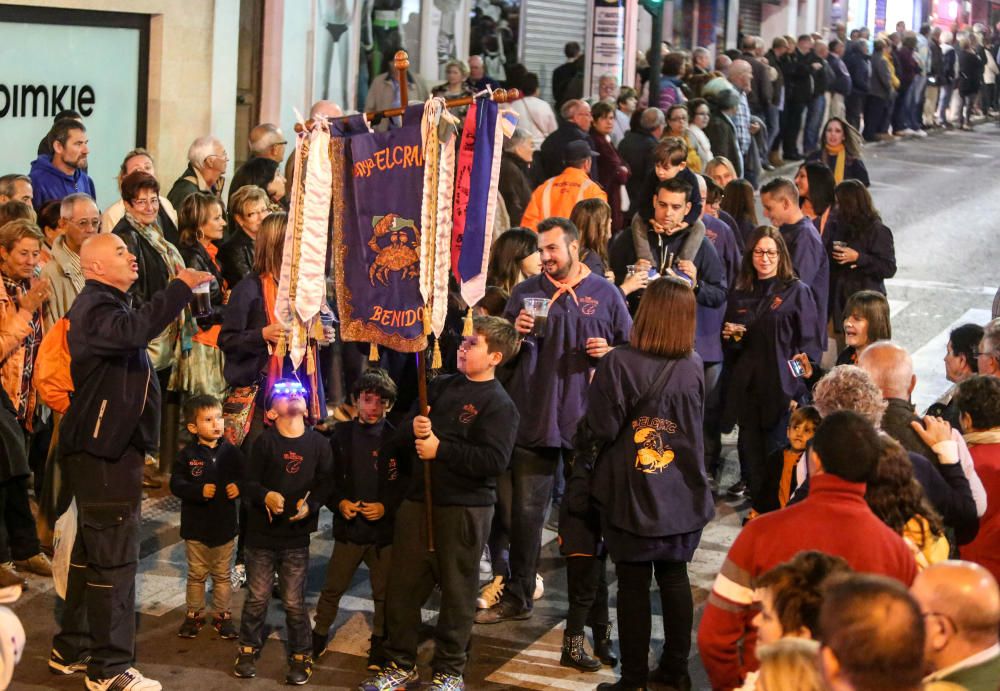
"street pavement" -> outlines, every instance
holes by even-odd
[[[888,284],[895,339],[913,352],[918,378],[914,399],[920,411],[947,389],[942,361],[949,329],[964,322],[986,323],[999,279],[1000,243],[996,242],[1000,203],[995,184],[1000,178],[1000,127],[983,123],[973,132],[937,132],[928,137],[871,146],[865,151],[875,202],[895,236],[898,273]],[[284,684],[284,615],[274,602],[268,618],[272,629],[254,680],[236,680],[231,673],[237,645],[220,639],[207,626],[196,641],[175,636],[184,615],[185,553],[178,534],[179,502],[161,489],[144,500],[143,537],[137,592],[139,669],[169,689],[276,689]],[[475,628],[466,683],[469,689],[591,689],[601,681],[615,680],[615,672],[577,673],[558,665],[567,601],[564,569],[551,531],[546,531],[540,566],[546,588],[531,620]],[[311,686],[332,689],[353,688],[364,676],[372,607],[366,571],[361,569],[341,605],[336,634],[327,653],[316,666]],[[28,645],[14,676],[13,689],[77,689],[83,686],[82,677],[53,677],[47,670],[55,602],[50,580],[31,577],[29,589],[13,607],[28,632]],[[706,529],[690,571],[697,623],[713,579],[740,526],[742,504],[718,497],[716,518]],[[308,586],[310,604],[315,603],[331,550],[330,515],[323,510],[320,532],[314,536]],[[691,667],[697,688],[707,688],[704,671],[693,649]],[[727,446],[729,459],[721,487],[735,480],[737,472],[734,450]],[[427,680],[432,644],[425,640],[419,660],[421,675]],[[438,601],[433,597],[424,610],[424,625],[433,622]],[[662,644],[662,627],[655,623],[653,649]],[[243,593],[235,596],[234,613],[238,619]],[[788,166],[779,173],[795,174]]]

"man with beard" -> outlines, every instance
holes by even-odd
[[[538,224],[538,245],[544,272],[515,286],[504,313],[524,340],[519,355],[512,361],[507,389],[521,416],[510,467],[512,487],[509,563],[510,572],[499,603],[476,614],[476,623],[485,624],[531,618],[541,533],[559,459],[568,460],[579,421],[584,416],[590,377],[599,360],[616,345],[627,343],[633,323],[621,292],[601,275],[593,274],[579,259],[579,230],[570,220],[552,216]],[[549,301],[547,317],[535,316],[523,307],[527,298],[543,298]]]
[[[50,133],[53,152],[51,155],[40,155],[31,165],[30,177],[33,190],[33,204],[36,210],[40,210],[45,203],[54,200],[60,200],[68,195],[80,192],[86,193],[96,200],[96,193],[94,183],[86,172],[89,152],[88,140],[85,126],[77,120],[65,119],[57,122]]]

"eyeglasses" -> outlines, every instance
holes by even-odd
[[[970,353],[974,358],[983,357],[994,357],[997,355],[997,351],[991,351],[993,350],[985,351],[974,350]]]
[[[92,229],[95,231],[99,231],[101,223],[99,218],[89,219],[71,220],[70,223],[84,230]]]
[[[305,397],[306,393],[306,389],[301,383],[295,382],[289,383],[275,383],[273,391],[273,397],[293,397],[291,396]]]
[[[766,257],[770,259],[774,259],[778,257],[779,253],[777,250],[761,250],[755,249],[752,253],[754,257],[759,258]]]
[[[674,122],[687,121],[688,118],[685,116],[675,116],[670,118],[669,117],[669,121]]]
[[[132,206],[142,209],[149,209],[157,207],[160,205],[160,201],[158,197],[152,197],[154,198],[142,199],[136,199],[131,202]]]

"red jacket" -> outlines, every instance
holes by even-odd
[[[842,557],[857,571],[884,575],[897,579],[909,587],[916,575],[917,568],[910,550],[902,539],[872,513],[864,499],[866,484],[848,482],[836,476],[824,473],[810,479],[810,494],[802,502],[759,517],[745,526],[733,544],[714,584],[698,632],[698,643],[701,657],[714,689],[733,689],[741,686],[746,672],[758,668],[755,653],[756,632],[750,623],[757,611],[753,604],[753,592],[757,579],[769,569],[790,559],[801,550],[816,550]],[[739,656],[738,643],[743,640],[743,660]]]
[[[1000,581],[1000,443],[990,444],[970,444],[970,449],[976,472],[983,484],[988,500],[987,510],[980,519],[980,526],[976,537],[972,542],[960,547],[960,558],[978,563],[986,568]]]

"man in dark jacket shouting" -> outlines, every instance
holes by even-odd
[[[139,309],[132,309],[127,291],[138,276],[136,260],[119,237],[105,233],[86,240],[79,255],[86,284],[67,314],[70,324],[68,338],[74,394],[62,423],[60,443],[69,484],[77,504],[79,516],[60,631],[54,639],[49,668],[64,675],[86,670],[89,690],[160,691],[160,683],[143,677],[133,666],[135,638],[135,582],[138,558],[142,475],[145,453],[155,451],[159,443],[160,388],[146,351],[149,342],[176,318],[192,298],[192,288],[208,282],[212,274],[186,269]]]

